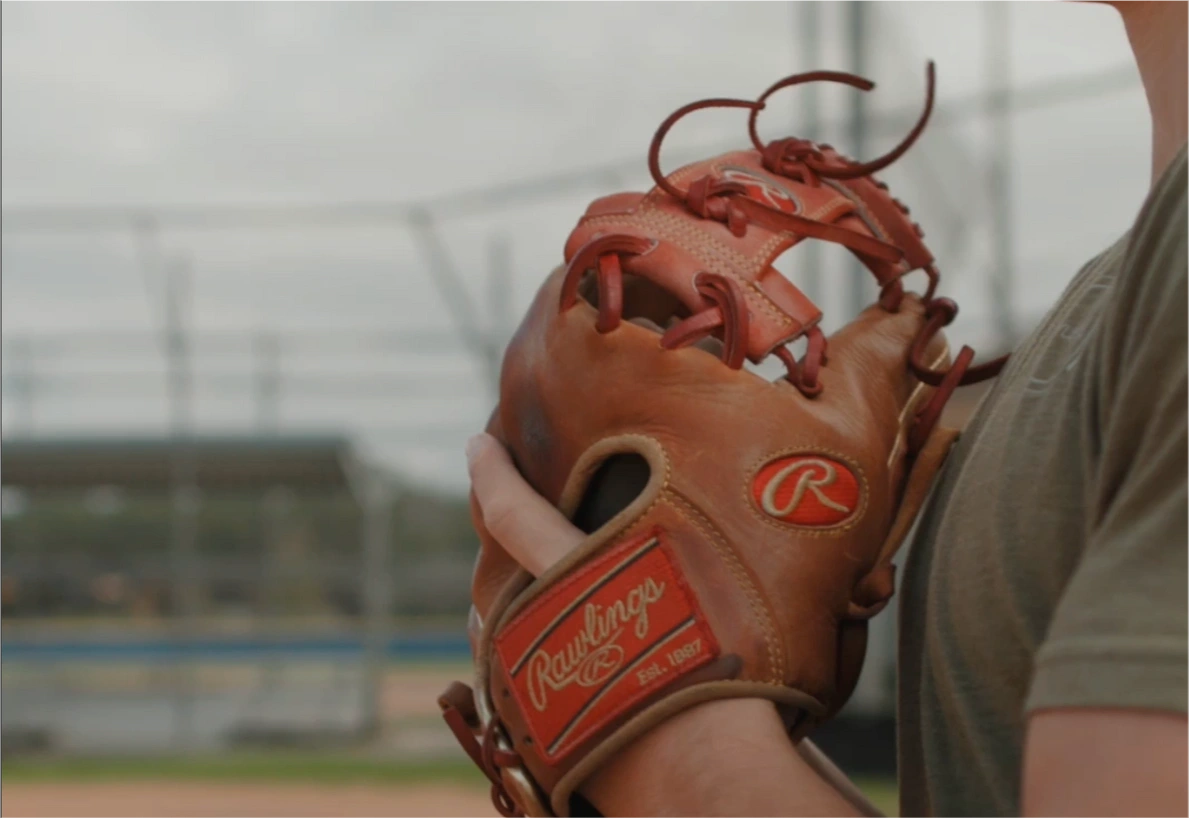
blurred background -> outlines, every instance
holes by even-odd
[[[911,126],[923,104],[925,60],[937,61],[939,98],[930,127],[909,154],[882,175],[921,223],[961,315],[949,335],[989,356],[1009,349],[1035,325],[1082,263],[1119,237],[1143,201],[1149,170],[1147,107],[1116,12],[1093,4],[823,2],[612,4],[426,3],[3,3],[3,184],[2,709],[5,812],[25,814],[492,814],[483,785],[439,720],[434,698],[450,679],[470,677],[464,624],[476,541],[469,523],[463,441],[487,422],[502,348],[588,201],[612,191],[649,187],[644,155],[654,129],[673,109],[704,96],[752,97],[784,74],[819,68],[856,71],[879,82],[873,93],[807,86],[776,98],[761,120],[762,134],[811,136],[868,159],[889,149]],[[857,695],[820,742],[894,811],[894,614],[881,615]],[[790,252],[781,264],[839,326],[875,293],[839,247]],[[743,117],[721,110],[685,120],[666,143],[665,168],[746,144]],[[959,423],[978,397],[967,395],[953,410]]]

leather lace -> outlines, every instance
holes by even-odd
[[[660,146],[675,124],[690,113],[711,108],[737,108],[749,110],[748,133],[766,171],[804,184],[819,186],[823,180],[852,180],[870,176],[894,163],[917,141],[929,121],[935,98],[935,67],[928,62],[925,106],[912,129],[894,148],[874,160],[859,162],[840,155],[829,146],[798,138],[777,139],[765,144],[758,134],[758,118],[773,93],[800,84],[823,81],[847,85],[865,92],[874,88],[872,81],[846,72],[816,71],[789,76],[768,87],[756,101],[716,97],[683,105],[660,124],[649,147],[648,166],[656,185],[697,217],[722,223],[737,237],[745,236],[749,225],[840,244],[873,266],[887,271],[878,302],[883,309],[896,312],[904,295],[901,277],[918,269],[927,275],[929,284],[921,299],[926,309],[926,323],[910,348],[909,367],[917,378],[936,389],[930,401],[918,414],[910,438],[910,450],[918,451],[956,388],[995,377],[1003,367],[1007,356],[973,367],[973,350],[964,346],[948,369],[932,370],[922,360],[931,339],[957,315],[954,301],[934,295],[941,275],[932,263],[911,268],[901,248],[875,237],[780,210],[750,197],[741,183],[708,175],[693,180],[684,191],[667,178],[660,167]],[[736,370],[743,366],[747,351],[748,311],[739,285],[727,277],[703,272],[696,277],[695,287],[705,306],[665,331],[660,342],[665,350],[686,347],[712,335],[722,340],[722,362]],[[610,333],[622,320],[622,274],[633,258],[650,251],[657,242],[621,233],[594,238],[571,259],[561,298],[562,310],[573,305],[582,276],[593,270],[597,278],[599,300],[597,330]],[[806,328],[807,349],[798,361],[784,344],[770,351],[786,365],[786,379],[809,398],[821,392],[820,371],[826,360],[828,342],[818,326]],[[892,203],[907,217],[910,209],[893,197]],[[912,223],[917,236],[924,236],[918,224]],[[871,180],[883,192],[886,184]],[[850,213],[860,207],[852,202]]]
[[[460,682],[453,682],[439,700],[444,719],[464,750],[475,764],[479,767],[492,784],[490,793],[493,804],[504,818],[520,817],[524,814],[506,789],[500,772],[501,768],[521,766],[522,760],[518,754],[498,749],[496,733],[500,728],[499,719],[494,719],[483,729],[474,705],[473,692],[470,687]],[[476,732],[483,730],[482,742],[476,738]]]

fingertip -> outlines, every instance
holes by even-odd
[[[473,463],[482,449],[486,444],[486,439],[491,437],[487,433],[482,432],[472,436],[466,441],[465,448],[465,454],[469,465]]]
[[[484,432],[472,436],[465,445],[465,452],[467,460],[469,473],[473,479],[477,465],[481,462],[484,456],[500,446],[499,442],[489,434]]]

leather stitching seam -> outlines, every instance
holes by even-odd
[[[674,490],[665,491],[663,498],[679,515],[690,523],[704,536],[726,561],[730,570],[746,595],[761,626],[768,655],[772,684],[781,684],[784,676],[783,654],[771,617],[759,591],[749,575],[738,554],[716,528],[690,503]]]

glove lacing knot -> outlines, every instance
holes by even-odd
[[[947,402],[958,387],[981,382],[997,376],[1006,364],[1009,356],[1005,355],[977,366],[971,366],[975,353],[970,346],[964,344],[949,368],[944,370],[932,370],[924,361],[928,345],[940,330],[952,322],[958,311],[958,305],[948,297],[931,298],[926,304],[926,323],[910,348],[909,367],[917,378],[935,389],[929,401],[917,414],[909,433],[908,443],[910,452],[919,451],[939,419]]]
[[[470,687],[460,682],[454,682],[439,698],[438,702],[445,721],[466,753],[491,782],[491,796],[493,804],[502,816],[509,818],[519,817],[525,815],[508,792],[500,772],[500,768],[521,766],[522,758],[516,753],[498,749],[497,732],[500,728],[500,722],[496,717],[484,728],[481,742],[475,737],[481,726],[474,702],[474,694]]]

